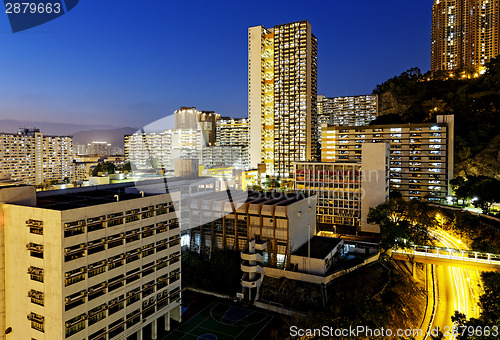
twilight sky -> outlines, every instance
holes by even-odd
[[[9,119],[140,127],[168,115],[181,106],[194,106],[201,110],[213,110],[225,116],[243,117],[247,115],[247,30],[249,26],[263,25],[267,27],[300,20],[309,20],[318,42],[318,93],[330,96],[369,94],[378,83],[416,65],[424,72],[430,68],[430,36],[432,0],[387,0],[265,1],[239,1],[103,0],[82,0],[72,11],[44,25],[18,33],[12,34],[4,6],[0,4],[0,119]]]

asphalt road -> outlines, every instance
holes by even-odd
[[[455,311],[459,311],[464,314],[469,318],[473,317],[477,318],[480,312],[477,303],[479,299],[479,289],[480,277],[478,271],[437,265],[435,272],[435,277],[437,289],[437,298],[436,309],[432,325],[431,330],[437,327],[445,334],[445,339],[449,340],[457,338],[451,333],[453,325],[451,318]],[[441,246],[452,249],[460,249],[467,250],[466,246],[454,237],[444,232],[439,231],[433,234],[439,241]]]

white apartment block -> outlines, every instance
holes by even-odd
[[[55,180],[60,181],[67,177],[70,181],[73,177],[73,144],[72,137],[68,136],[45,136],[37,129],[32,130],[22,129],[17,134],[5,133],[0,133],[0,172],[10,174],[12,180],[16,180],[26,184],[30,184],[37,185],[49,180]]]
[[[403,197],[410,199],[422,199],[438,202],[443,199],[450,193],[449,182],[453,176],[454,115],[438,115],[436,123],[348,126],[322,125],[322,162],[329,162],[341,161],[358,162],[362,161],[361,152],[362,146],[366,143],[390,143],[390,162],[389,175],[391,191],[399,191]]]
[[[362,148],[362,163],[346,162],[297,162],[294,166],[294,180],[295,190],[302,191],[309,195],[317,195],[317,222],[322,223],[356,227],[357,231],[375,233],[381,232],[378,227],[367,223],[367,216],[371,207],[375,207],[388,199],[389,193],[389,145],[385,143],[377,143],[373,144],[364,144]]]
[[[180,193],[144,194],[129,183],[115,185],[41,192],[36,194],[33,186],[8,187],[0,189],[1,213],[0,253],[1,261],[0,317],[1,339],[31,339],[41,340],[66,339],[70,340],[91,339],[157,339],[158,327],[170,328],[170,318],[180,321],[181,264],[180,228],[174,209],[174,202],[180,200]]]
[[[318,95],[317,100],[318,110],[318,114],[320,125],[325,123],[340,126],[358,126],[367,125],[378,116],[378,95],[370,95],[350,96],[326,98],[324,95]]]
[[[205,141],[201,130],[189,129],[167,129],[162,132],[156,133],[153,132],[149,133],[142,132],[124,136],[124,149],[126,161],[130,162],[133,168],[139,169],[162,168],[169,170],[174,170],[175,161],[178,159],[202,159],[202,149],[205,145]]]
[[[234,166],[240,169],[249,169],[249,144],[250,140],[249,129],[249,120],[246,118],[230,118],[224,117],[216,121],[216,145],[225,148],[227,152],[233,155],[232,158],[235,156],[239,159],[237,164],[231,162],[229,166]]]
[[[236,169],[248,169],[248,153],[240,146],[210,146],[202,149],[202,165],[212,168],[217,167],[233,167]]]

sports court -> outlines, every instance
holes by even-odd
[[[273,316],[263,313],[240,307],[218,302],[214,302],[201,311],[186,322],[182,324],[170,334],[163,339],[166,340],[248,340],[253,340],[260,332],[271,320]]]

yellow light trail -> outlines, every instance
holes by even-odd
[[[454,287],[452,287],[454,303],[454,309],[466,315],[468,318],[473,317],[479,317],[476,315],[477,309],[475,295],[472,287],[470,270],[452,267],[448,267],[448,271]],[[451,249],[468,250],[468,248],[461,242],[454,239],[449,235],[443,232],[431,232],[434,236],[437,239],[447,248]],[[470,308],[469,303],[470,301],[475,308]],[[455,335],[451,335],[450,339],[455,339]],[[478,275],[478,271],[474,272]]]

